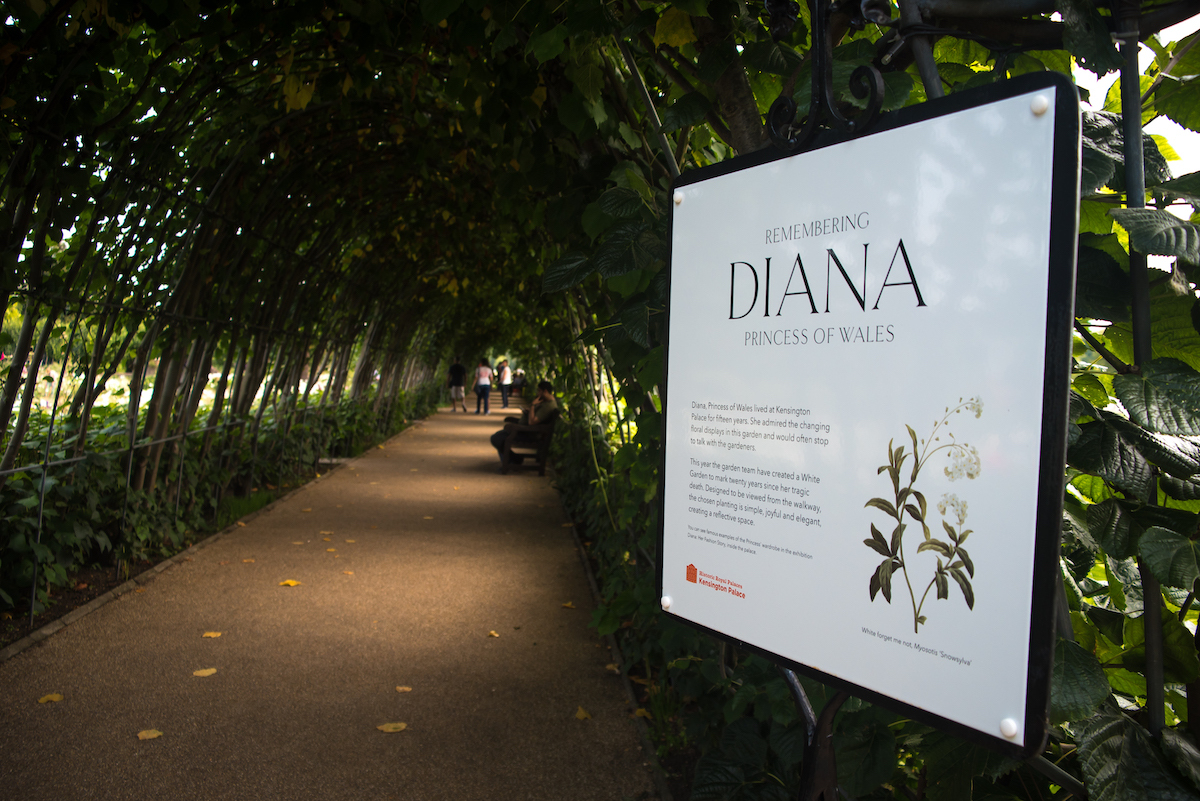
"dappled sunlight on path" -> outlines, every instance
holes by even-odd
[[[487,439],[501,424],[501,412],[486,415],[440,413],[279,502],[136,591],[124,595],[0,666],[0,796],[25,799],[142,798],[185,799],[612,799],[647,797],[654,785],[619,679],[605,667],[613,658],[586,624],[594,602],[551,481],[532,472],[503,476]],[[403,722],[405,729],[391,734],[376,727]],[[145,729],[163,732],[156,739],[138,740]],[[61,693],[62,701],[37,703],[49,693]]]

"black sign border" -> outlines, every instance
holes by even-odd
[[[1031,73],[884,114],[868,133],[860,137],[826,131],[810,147],[791,155],[772,147],[683,174],[670,186],[672,195],[679,188],[802,153],[806,153],[1044,89],[1055,88],[1050,241],[1041,441],[1035,531],[1023,746],[812,668],[672,613],[673,619],[835,688],[1014,758],[1026,759],[1042,752],[1049,734],[1048,710],[1055,641],[1055,614],[1060,573],[1059,552],[1065,483],[1065,468],[1078,231],[1081,134],[1079,95],[1074,82],[1059,72]],[[663,343],[662,428],[663,446],[660,481],[665,481],[669,403],[670,304],[673,261],[669,254],[667,270],[667,310],[662,332]],[[660,492],[657,579],[659,595],[663,595],[663,559],[666,521],[665,492]],[[671,203],[669,225],[673,245],[674,207]]]

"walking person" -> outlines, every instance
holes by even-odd
[[[477,398],[476,414],[480,414],[480,408],[485,413],[489,413],[489,398],[493,371],[486,358],[482,358],[475,371],[472,388],[476,394]]]
[[[465,391],[464,393],[466,369],[460,362],[460,357],[456,356],[454,363],[449,367],[447,386],[448,384],[452,405],[452,412],[458,411],[460,405],[463,413],[467,412],[465,404]]]
[[[508,408],[508,400],[512,388],[513,378],[513,374],[506,358],[499,363],[498,367],[502,404],[502,408]]]

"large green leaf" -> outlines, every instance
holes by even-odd
[[[1113,381],[1114,392],[1128,411],[1133,421],[1154,431],[1177,436],[1200,436],[1200,373],[1181,361],[1169,358],[1159,358],[1142,365],[1142,375],[1131,374],[1119,375]]]
[[[1186,777],[1191,781],[1194,787],[1200,790],[1200,751],[1193,737],[1185,731],[1168,728],[1162,731],[1161,746],[1163,752],[1171,763]]]
[[[1129,319],[1129,276],[1112,256],[1101,250],[1081,245],[1078,250],[1075,315],[1079,317],[1098,319],[1117,322]]]
[[[1167,586],[1190,589],[1200,573],[1200,543],[1180,533],[1159,527],[1153,527],[1148,529],[1139,541],[1139,551],[1146,566],[1151,570],[1161,583]]]
[[[666,132],[674,131],[684,127],[697,125],[704,120],[711,106],[710,101],[703,95],[698,92],[689,92],[663,111],[661,118],[661,131]]]
[[[1164,198],[1180,198],[1190,202],[1200,204],[1200,172],[1193,172],[1151,187],[1155,195]]]
[[[1101,77],[1120,68],[1123,60],[1114,45],[1105,17],[1101,16],[1095,5],[1087,0],[1056,0],[1055,8],[1061,16],[1064,24],[1063,43],[1066,48],[1076,59],[1081,66]]]
[[[1110,694],[1110,687],[1104,672],[1095,656],[1074,642],[1059,637],[1055,650],[1054,663],[1051,678],[1050,723],[1057,723],[1083,719],[1092,716]]]
[[[615,218],[629,217],[637,214],[644,206],[642,198],[638,193],[630,189],[621,187],[613,187],[605,191],[599,200],[599,208],[606,214]]]
[[[927,787],[926,796],[929,801],[961,801],[972,798],[972,783],[975,778],[984,777],[993,780],[1012,770],[1018,763],[988,750],[965,742],[951,735],[938,732],[925,737],[921,748],[926,764]]]
[[[1082,426],[1079,440],[1068,449],[1068,463],[1079,470],[1097,474],[1126,492],[1140,499],[1150,499],[1153,488],[1152,475],[1150,465],[1131,443],[1104,421],[1093,421]]]
[[[1193,634],[1169,609],[1163,608],[1161,614],[1163,641],[1163,670],[1164,680],[1170,683],[1188,683],[1200,678],[1200,667]],[[1145,623],[1144,616],[1128,617],[1124,623],[1122,662],[1125,668],[1140,673],[1145,673]]]
[[[1096,716],[1084,726],[1078,741],[1082,769],[1090,801],[1195,801],[1196,796],[1169,766],[1155,747],[1146,731],[1123,713],[1112,711]]]
[[[1193,263],[1200,262],[1200,227],[1193,223],[1182,220],[1166,210],[1141,208],[1137,209],[1114,209],[1110,213],[1129,234],[1131,246],[1143,253],[1177,257]]]
[[[1133,519],[1126,511],[1124,502],[1116,498],[1111,498],[1088,507],[1086,515],[1088,529],[1095,540],[1110,555],[1118,559],[1125,559],[1137,554],[1137,538],[1138,532],[1134,530]]]
[[[576,285],[588,277],[594,270],[586,254],[573,252],[565,255],[547,267],[543,277],[543,293],[559,292]]]
[[[895,737],[886,718],[873,709],[860,712],[843,714],[833,739],[836,756],[839,787],[851,796],[865,796],[891,777],[896,765],[896,748]]]
[[[1159,467],[1167,473],[1178,478],[1186,479],[1200,472],[1200,445],[1189,439],[1154,433],[1118,416],[1106,413],[1104,419],[1136,447],[1149,462]]]

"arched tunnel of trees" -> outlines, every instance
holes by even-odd
[[[629,673],[642,682],[653,740],[666,764],[685,764],[695,798],[794,798],[804,730],[785,684],[769,663],[664,619],[656,599],[657,473],[669,186],[676,173],[768,147],[763,115],[781,92],[809,107],[812,13],[809,3],[684,0],[658,4],[611,0],[282,0],[278,2],[11,0],[0,37],[0,288],[6,309],[0,341],[0,610],[8,620],[46,609],[82,566],[98,565],[116,574],[177,551],[314,472],[322,459],[357,454],[443,402],[447,364],[500,355],[555,384],[568,412],[556,440],[557,481],[603,583],[597,631],[619,635]],[[1200,316],[1200,227],[1188,219],[1200,197],[1198,174],[1172,176],[1170,141],[1144,136],[1147,211],[1113,220],[1126,198],[1119,82],[1085,112],[1074,387],[1062,553],[1064,593],[1051,708],[1052,735],[1041,761],[1017,763],[862,702],[846,705],[834,728],[840,786],[853,798],[1063,798],[1081,781],[1093,799],[1196,798],[1200,792],[1200,752],[1189,717],[1200,697],[1194,584],[1200,572]],[[1114,73],[1124,62],[1112,34],[1135,33],[1146,56],[1139,84],[1143,125],[1161,116],[1200,132],[1200,54],[1194,34],[1172,42],[1158,32],[1200,13],[1197,2],[866,0],[832,5],[834,101],[851,110],[850,71],[871,62],[884,72],[886,111],[1035,71]],[[1140,290],[1153,320],[1151,354],[1135,353],[1130,308]],[[1129,250],[1165,257],[1140,280]],[[814,701],[832,691],[805,680]]]

